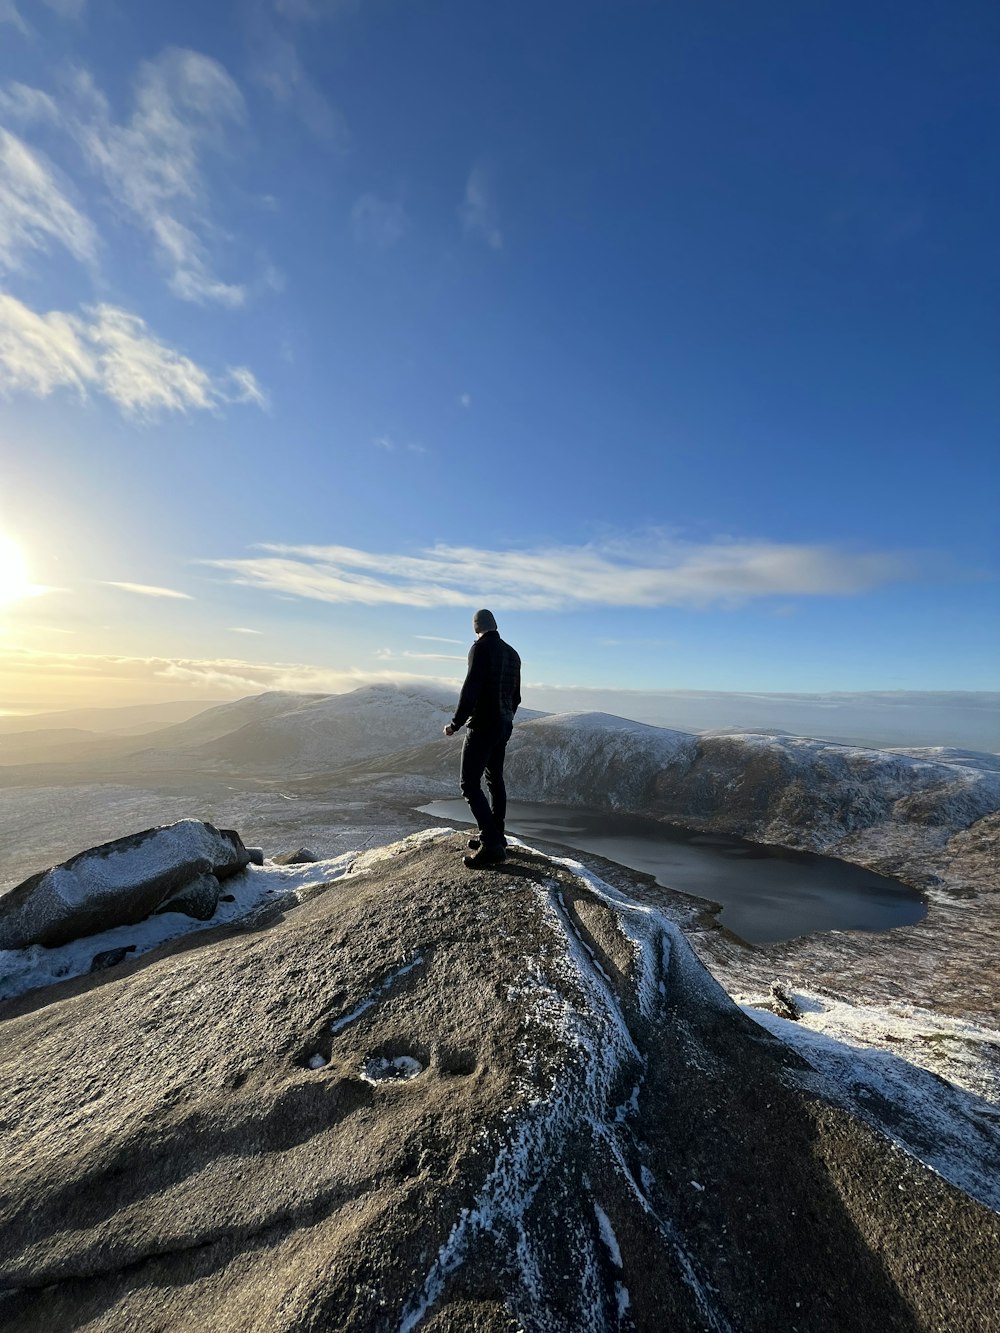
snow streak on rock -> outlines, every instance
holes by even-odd
[[[422,964],[423,957],[419,954],[385,975],[374,989],[348,1013],[335,1020],[330,1026],[331,1035],[336,1035],[371,1009],[382,999],[401,977],[406,975]]]
[[[560,948],[554,966],[556,985],[535,976],[531,1009],[535,1031],[525,1042],[522,1058],[530,1063],[549,1039],[568,1052],[571,1075],[529,1102],[528,1110],[512,1120],[474,1205],[462,1211],[401,1320],[400,1333],[415,1331],[476,1243],[489,1236],[499,1252],[517,1255],[514,1302],[527,1326],[550,1333],[603,1333],[609,1326],[602,1292],[612,1286],[619,1320],[629,1306],[629,1293],[619,1280],[606,1281],[608,1257],[617,1272],[622,1258],[610,1219],[595,1198],[582,1201],[565,1162],[566,1146],[587,1132],[603,1160],[610,1161],[623,1186],[656,1225],[694,1299],[707,1330],[731,1333],[729,1323],[713,1301],[709,1285],[673,1224],[657,1211],[629,1164],[641,1154],[630,1127],[645,1074],[645,1059],[630,1027],[630,1019],[604,968],[579,929],[559,879],[537,890],[544,917]],[[666,988],[667,968],[681,957],[686,979],[696,980],[710,1002],[726,997],[696,962],[680,932],[656,911],[633,903],[571,859],[548,858],[613,910],[635,961],[633,978],[642,1017],[651,1017]],[[547,1230],[529,1216],[541,1182],[563,1173],[564,1207],[577,1216],[563,1231],[576,1239],[576,1292],[554,1291],[551,1258],[545,1247]]]

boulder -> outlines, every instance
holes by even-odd
[[[589,1333],[593,1331],[916,1333],[994,1327],[1000,1217],[889,1141],[878,1128],[814,1091],[805,1062],[742,1013],[704,970],[676,926],[574,867],[513,848],[509,861],[483,874],[462,867],[463,837],[415,839],[357,860],[351,875],[265,920],[213,930],[147,955],[142,967],[96,974],[1,1006],[0,1105],[4,1106],[0,1310],[5,1333],[156,1328],[432,1333]]]
[[[164,901],[155,909],[155,913],[177,912],[198,920],[207,921],[214,915],[220,896],[220,886],[218,878],[209,871],[205,871],[189,881],[179,890]]]
[[[205,910],[208,900],[206,875],[218,881],[245,869],[250,859],[237,832],[218,829],[208,823],[190,819],[123,837],[81,853],[63,863],[30,877],[0,899],[0,949],[18,949],[37,944],[51,947],[119,925],[137,923],[174,898],[198,903],[197,917]]]
[[[271,858],[272,864],[286,866],[315,863],[322,859],[319,855],[310,849],[301,847],[295,850],[284,852]]]
[[[137,945],[128,945],[102,951],[93,956],[90,971],[95,972],[107,969],[117,965],[126,959],[128,954],[136,951]]]

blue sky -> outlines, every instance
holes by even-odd
[[[996,689],[1000,633],[997,611],[998,369],[1000,14],[992,4],[582,2],[566,5],[290,0],[132,6],[95,0],[0,0],[0,528],[8,569],[0,588],[1,709],[243,694],[266,687],[343,688],[356,679],[460,675],[475,606],[491,605],[535,683],[626,689],[813,690]]]

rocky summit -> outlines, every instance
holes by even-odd
[[[355,858],[348,874],[286,896],[236,924],[205,930],[98,973],[25,994],[0,1006],[3,1174],[0,1243],[0,1322],[5,1330],[423,1330],[427,1333],[580,1333],[587,1330],[711,1330],[715,1333],[908,1333],[997,1329],[1000,1217],[892,1144],[879,1130],[811,1091],[804,1061],[741,1013],[703,968],[674,924],[575,866],[514,847],[506,863],[479,874],[462,866],[463,838],[434,831]]]

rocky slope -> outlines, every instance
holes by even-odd
[[[354,861],[351,873],[223,930],[202,933],[107,973],[29,994],[0,1007],[4,1226],[0,1239],[0,1319],[6,1329],[400,1330],[565,1333],[609,1329],[796,1333],[997,1329],[994,1279],[1000,1260],[1000,1217],[898,1147],[907,1131],[819,1096],[805,1061],[745,1017],[712,981],[667,918],[629,901],[576,868],[520,851],[500,870],[476,877],[460,865],[461,839],[424,836]]]

